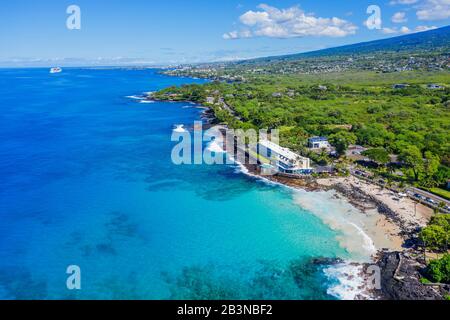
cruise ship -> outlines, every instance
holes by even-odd
[[[63,70],[59,67],[54,67],[50,69],[50,73],[52,74],[57,73],[61,73],[62,71]]]

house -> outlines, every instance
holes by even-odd
[[[347,150],[346,153],[346,157],[354,161],[364,161],[368,160],[367,157],[363,156],[362,154],[363,152],[368,150],[368,149],[362,146],[358,145],[350,145]]]
[[[297,154],[286,148],[284,148],[275,143],[268,140],[260,140],[258,144],[258,154],[263,157],[267,158],[270,162],[270,165],[276,168],[280,172],[290,174],[305,175],[312,174],[313,170],[311,167],[311,161],[309,158],[303,157]]]
[[[438,90],[443,89],[446,87],[436,84],[429,84],[428,83],[427,88],[433,90]]]
[[[319,174],[332,174],[336,172],[336,169],[332,166],[319,166],[314,168],[314,173]]]
[[[214,104],[215,102],[215,98],[213,97],[207,97],[206,99],[206,103],[210,104]]]
[[[393,89],[404,89],[409,87],[409,85],[407,84],[394,84],[393,87]]]
[[[282,93],[278,92],[276,92],[272,94],[272,97],[277,98],[279,98],[283,96]]]
[[[368,149],[362,146],[358,145],[351,145],[348,147],[347,154],[348,155],[361,155],[363,152],[368,150]]]
[[[308,144],[310,149],[330,149],[331,147],[331,146],[326,137],[313,137],[308,140]]]
[[[318,88],[319,90],[323,91],[327,91],[328,89],[328,87],[323,85],[319,85]]]

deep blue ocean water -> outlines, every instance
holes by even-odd
[[[49,74],[47,69],[2,69],[0,73],[0,298],[5,299],[272,299],[334,299],[326,292],[332,281],[323,274],[321,266],[311,262],[312,258],[322,257],[333,258],[350,256],[336,241],[337,234],[313,214],[293,202],[293,192],[286,188],[267,184],[241,173],[237,165],[195,166],[174,166],[171,161],[171,151],[174,145],[170,138],[174,124],[192,125],[202,111],[186,103],[160,103],[144,104],[126,97],[170,86],[203,81],[159,75],[156,70],[96,69],[66,69],[60,74]],[[77,264],[81,269],[82,290],[72,292],[66,288],[66,267]]]

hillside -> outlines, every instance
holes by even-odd
[[[191,101],[210,106],[217,120],[235,128],[275,128],[280,130],[282,145],[302,153],[318,163],[328,163],[334,161],[309,152],[306,147],[308,138],[312,136],[326,136],[339,148],[344,149],[354,143],[386,153],[416,160],[417,168],[404,167],[402,176],[387,174],[388,177],[428,188],[439,186],[443,187],[450,175],[449,107],[450,73],[449,55],[450,39],[450,26],[440,29],[398,37],[302,54],[243,61],[228,64],[192,66],[167,71],[167,74],[201,77],[216,80],[224,80],[201,85],[168,88],[155,94],[155,98],[162,100]]]
[[[438,53],[450,53],[450,25],[442,28],[390,38],[355,44],[298,54],[290,55],[269,57],[238,62],[243,64],[254,63],[268,63],[273,62],[298,60],[304,58],[339,56],[384,53],[388,52],[393,53],[415,53],[423,51]]]
[[[448,71],[450,66],[450,25],[443,28],[391,38],[327,49],[312,52],[290,55],[270,57],[224,63],[217,63],[186,66],[166,71],[166,74],[177,76],[189,76],[205,78],[216,80],[235,81],[247,80],[258,75],[288,75],[292,74],[311,75],[350,72],[361,72],[394,73],[411,71],[436,72]]]

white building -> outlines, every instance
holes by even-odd
[[[309,174],[313,173],[313,169],[311,167],[311,161],[309,158],[303,157],[297,154],[286,148],[284,148],[270,141],[266,140],[260,140],[258,146],[258,151],[259,155],[266,158],[270,160],[271,165],[277,168],[280,172],[284,173],[293,174]]]
[[[435,90],[445,89],[445,87],[438,84],[429,84],[427,87],[428,89]]]
[[[331,146],[327,138],[325,137],[313,137],[308,140],[309,148],[312,149],[330,149],[331,147]]]

